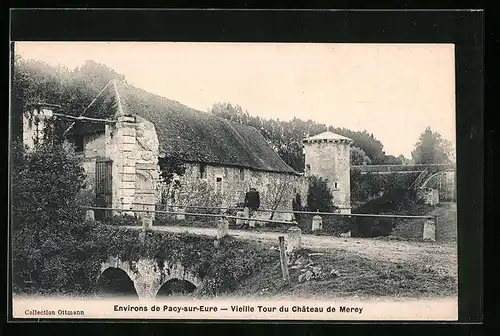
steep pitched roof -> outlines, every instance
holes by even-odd
[[[254,170],[294,174],[298,174],[295,170],[286,164],[269,145],[260,132],[255,128],[223,119],[206,112],[202,112],[186,106],[178,102],[156,95],[121,82],[117,82],[118,102],[124,114],[138,115],[153,123],[156,129],[160,146],[160,153],[175,154],[185,161],[250,168]]]

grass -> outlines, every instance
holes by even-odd
[[[241,284],[231,295],[238,296],[282,296],[305,297],[324,296],[347,297],[357,296],[362,297],[427,297],[452,296],[457,294],[457,279],[439,265],[420,263],[391,263],[368,259],[352,253],[334,249],[320,251],[304,250],[300,252],[313,262],[315,266],[320,266],[328,275],[332,268],[339,272],[340,276],[327,276],[322,280],[312,280],[305,282],[299,282],[297,277],[301,274],[300,267],[289,270],[291,281],[290,286],[284,286],[279,261],[263,266],[261,271]],[[314,252],[320,252],[320,255],[307,256]]]

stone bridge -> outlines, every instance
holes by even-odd
[[[355,165],[351,166],[351,171],[358,171],[362,174],[366,174],[370,173],[375,174],[391,174],[398,173],[396,174],[419,173],[428,170],[429,172],[434,173],[444,171],[455,171],[455,164],[417,164],[415,165]]]
[[[425,192],[426,189],[437,189],[441,198],[449,200],[456,200],[456,181],[455,172],[456,168],[455,164],[419,164],[415,165],[357,165],[351,166],[351,172],[357,171],[361,174],[400,174],[419,173],[409,188],[421,192]]]
[[[163,295],[169,295],[173,293],[189,293],[197,291],[203,286],[203,282],[201,278],[189,271],[182,265],[178,263],[174,264],[169,264],[165,262],[161,267],[157,261],[153,259],[140,259],[136,261],[120,260],[119,258],[110,256],[106,261],[101,264],[101,270],[97,280],[100,291],[109,294],[136,295],[141,299],[154,299],[158,296]]]

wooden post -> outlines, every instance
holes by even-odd
[[[288,269],[287,256],[286,258],[285,247],[284,236],[279,236],[279,244],[280,256],[281,264],[283,279],[286,285],[290,285],[290,278]]]
[[[139,233],[139,238],[141,245],[144,245],[145,244],[146,234],[146,229],[143,227],[142,227],[140,232]]]

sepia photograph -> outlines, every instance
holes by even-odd
[[[11,256],[12,306],[14,318],[274,320],[458,320],[455,46],[450,43],[253,43],[171,42],[19,42],[12,43],[11,62]]]

